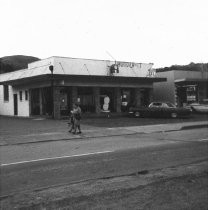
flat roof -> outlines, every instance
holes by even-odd
[[[68,82],[80,82],[81,84],[85,84],[93,82],[100,82],[104,83],[106,82],[114,84],[116,83],[118,84],[122,82],[123,83],[127,83],[127,84],[139,82],[144,84],[145,83],[162,82],[167,80],[166,78],[146,77],[132,77],[112,76],[108,76],[88,75],[68,75],[56,74],[54,75],[53,76],[53,80],[65,80]],[[30,84],[33,82],[42,82],[47,81],[47,82],[52,80],[52,75],[50,74],[45,74],[43,75],[38,75],[27,78],[23,78],[11,80],[4,81],[0,82],[0,85],[16,85],[25,84],[29,83]]]
[[[128,61],[118,60],[102,59],[94,58],[96,59],[92,58],[80,58],[82,57],[77,58],[73,57],[59,56],[50,56],[50,57],[43,59],[40,60],[44,60],[52,58],[61,58],[72,59],[81,60],[79,59],[84,60],[99,61],[103,61],[118,62],[130,63],[145,64],[153,64],[151,65],[155,64],[152,62],[146,63],[147,62],[142,62]],[[30,63],[35,63],[36,61],[32,62]]]
[[[183,79],[178,79],[174,81],[175,83],[180,84],[186,84],[201,83],[207,83],[208,82],[208,78],[202,78],[204,79],[200,78],[202,79],[187,78],[181,78]]]

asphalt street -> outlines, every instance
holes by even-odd
[[[182,130],[167,132],[163,132],[143,133],[137,134],[131,133],[127,135],[111,136],[92,138],[84,138],[74,139],[62,140],[51,142],[39,142],[31,144],[23,144],[2,146],[0,147],[1,159],[1,165],[7,165],[24,162],[32,162],[40,160],[41,161],[49,159],[54,159],[68,157],[76,155],[80,156],[85,154],[94,153],[106,152],[107,151],[113,152],[119,150],[123,150],[133,148],[139,148],[159,145],[170,144],[176,143],[182,141],[206,141],[208,138],[208,133],[207,128],[201,128],[199,129],[186,130]]]
[[[49,142],[24,145],[18,145],[2,146],[0,151],[1,153],[1,198],[13,193],[40,189],[84,181],[125,175],[143,171],[192,163],[207,160],[208,156],[208,142],[207,128],[199,128],[201,129],[183,130],[179,131],[165,132],[146,134],[137,134],[87,139],[77,139],[66,141]]]

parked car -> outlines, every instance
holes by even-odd
[[[173,103],[165,102],[151,102],[148,107],[130,107],[129,110],[129,114],[136,117],[169,117],[173,118],[189,116],[191,114],[191,110],[188,108],[179,108],[172,104]]]
[[[200,103],[192,103],[187,106],[189,107],[193,110],[192,111],[200,113],[208,113],[208,102],[204,102]]]

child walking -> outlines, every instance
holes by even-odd
[[[73,115],[73,123],[72,127],[70,131],[71,132],[74,134],[80,134],[82,133],[81,130],[80,122],[81,118],[81,109],[77,103],[73,104],[72,117]],[[78,133],[77,131],[78,129]]]
[[[73,132],[75,128],[74,122],[74,118],[73,111],[71,111],[71,114],[69,119],[69,123],[67,124],[71,125],[71,127],[69,131],[69,132]]]

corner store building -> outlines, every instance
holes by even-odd
[[[104,99],[107,95],[110,99],[109,108],[110,112],[121,112],[126,110],[122,108],[123,101],[127,102],[127,104],[146,105],[153,99],[153,83],[158,82],[165,81],[165,78],[156,78],[152,73],[152,63],[137,63],[127,62],[103,60],[99,60],[59,57],[51,57],[46,59],[28,64],[28,68],[0,75],[0,115],[21,116],[27,117],[37,115],[53,116],[56,120],[63,116],[68,115],[73,103],[78,102],[84,112],[94,113],[98,114],[102,112]]]

